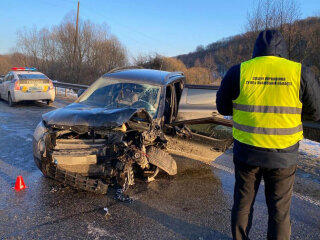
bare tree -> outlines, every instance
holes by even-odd
[[[8,60],[8,58],[9,57],[5,56],[0,55],[0,73],[1,75],[6,73],[8,72],[10,68],[10,64]]]
[[[205,58],[204,56],[203,66],[209,70],[208,74],[210,75],[208,76],[211,81],[214,81],[216,77],[217,79],[218,73],[217,71],[218,69],[216,62],[212,53],[208,53],[210,54],[206,54]]]
[[[277,28],[281,31],[283,31],[284,25],[292,24],[295,21],[300,17],[300,7],[295,0],[258,0],[251,10],[248,14],[247,19],[247,23],[246,25],[247,31],[253,31],[253,32]]]
[[[202,65],[202,64],[199,58],[197,58],[194,63],[194,66],[197,67],[201,67]]]
[[[319,23],[313,28],[306,28],[306,34],[308,37],[307,45],[305,49],[304,60],[304,61],[307,65],[312,66],[313,69],[317,76],[320,77],[320,17],[314,19],[318,19]]]
[[[24,53],[32,59],[32,60],[31,64],[37,66],[38,66],[38,59],[40,58],[39,37],[39,33],[36,27],[37,26],[34,26],[30,28],[24,28],[21,30],[17,32],[18,37],[17,40],[17,49],[18,49],[23,53]]]
[[[283,34],[288,44],[289,58],[294,60],[295,56],[293,54],[295,48],[301,38],[301,35],[298,29],[297,24],[295,24],[296,20],[301,16],[301,13],[300,8],[296,1],[292,0],[280,0],[284,2],[286,10],[285,10],[284,14],[285,18],[285,23],[284,21],[285,26],[282,25],[280,26]]]
[[[301,14],[300,7],[295,0],[258,0],[257,3],[248,15],[247,30],[251,32],[256,32],[268,29],[279,29],[282,33],[288,44],[289,58],[294,58],[293,52],[295,48],[299,41],[300,36],[294,23],[298,20]],[[255,34],[252,34],[252,37],[255,37]]]
[[[213,54],[210,53],[206,55],[204,59],[203,66],[207,68],[212,72],[216,71],[217,69],[217,65],[215,60]]]
[[[205,49],[203,45],[199,45],[196,47],[196,51],[199,52],[206,50]]]
[[[72,15],[65,17],[62,23],[49,29],[45,28],[38,30],[34,27],[29,29],[25,28],[18,32],[18,37],[17,46],[19,46],[19,51],[25,55],[31,65],[36,67],[50,77],[55,79],[59,79],[63,81],[75,82],[90,83],[99,76],[113,68],[125,65],[127,64],[127,54],[125,49],[116,37],[108,33],[106,25],[97,25],[88,20],[84,21],[80,19],[79,24],[79,32],[76,47],[75,44],[75,17]]]

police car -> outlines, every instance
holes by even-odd
[[[8,102],[9,106],[12,106],[16,103],[22,101],[34,101],[39,100],[46,101],[48,105],[53,102],[55,98],[55,93],[53,84],[51,80],[47,76],[40,72],[38,72],[36,68],[24,67],[14,67],[4,78],[0,80],[0,97]]]

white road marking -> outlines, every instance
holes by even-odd
[[[234,174],[234,170],[230,168],[220,164],[213,162],[212,161],[211,165],[216,168],[230,173],[233,174]]]

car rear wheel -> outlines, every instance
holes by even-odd
[[[8,103],[10,107],[13,107],[14,105],[14,101],[13,103],[11,95],[12,94],[8,93]]]

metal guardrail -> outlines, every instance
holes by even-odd
[[[57,87],[64,88],[65,90],[65,96],[67,96],[67,89],[80,90],[84,89],[84,90],[88,88],[89,86],[87,85],[75,84],[63,82],[55,81],[53,81],[53,84],[55,88],[55,93],[57,96]]]
[[[185,84],[184,86],[185,88],[198,89],[203,89],[218,90],[219,88],[219,86],[209,85],[201,85],[189,84]]]
[[[72,89],[77,90],[84,89],[84,90],[88,88],[90,86],[88,85],[74,84],[70,83],[55,81],[53,81],[54,86],[55,88],[58,87],[65,88],[65,95],[67,95],[67,89]],[[185,84],[185,88],[200,89],[207,89],[218,90],[219,88],[219,86],[207,85],[199,85],[189,84]],[[56,92],[57,94],[57,91]]]
[[[59,87],[71,89],[75,89],[77,90],[82,89],[86,89],[90,86],[87,85],[75,84],[63,82],[53,81],[53,83],[55,87]]]

